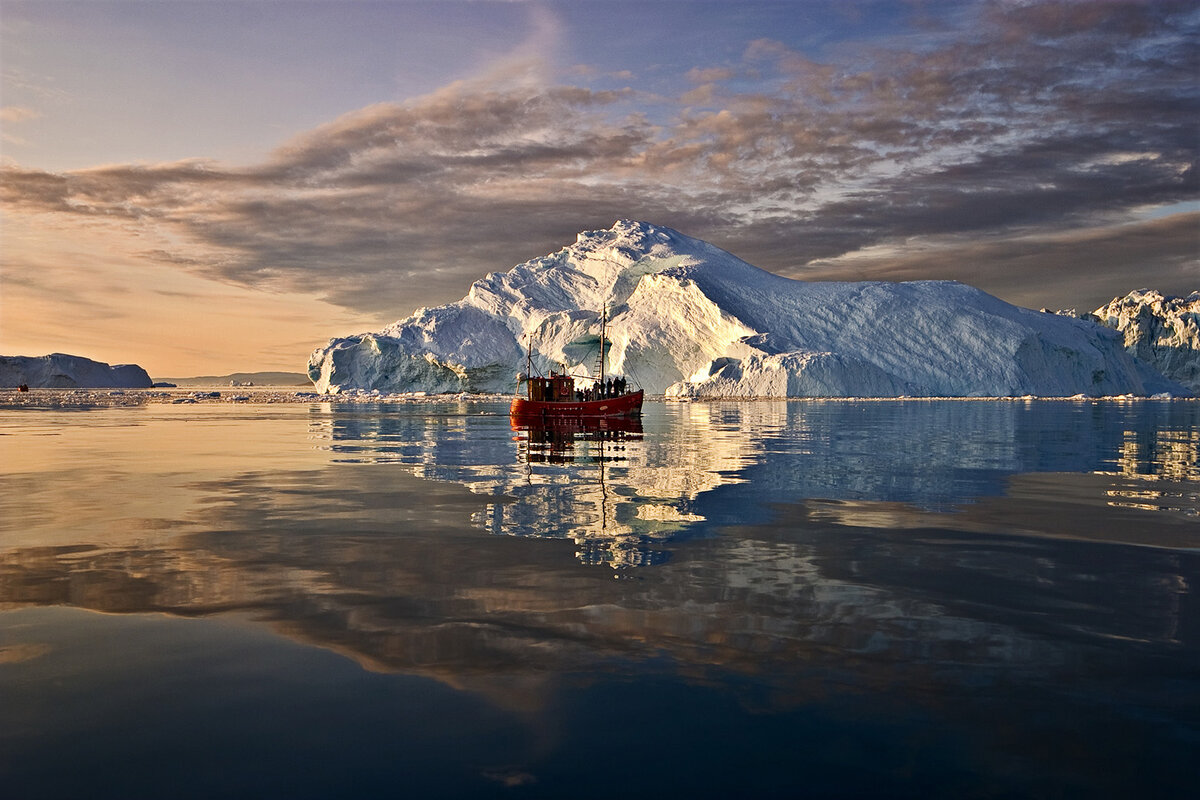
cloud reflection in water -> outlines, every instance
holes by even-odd
[[[207,408],[98,412],[97,426],[50,411],[28,412],[31,432],[62,423],[62,437],[28,436],[5,421],[26,459],[11,462],[0,490],[0,514],[24,527],[0,542],[0,608],[67,605],[107,612],[247,616],[293,640],[343,654],[367,669],[431,678],[522,717],[550,751],[593,725],[564,711],[592,686],[706,688],[735,699],[724,721],[761,734],[763,716],[819,707],[854,731],[889,725],[918,740],[927,721],[969,750],[965,763],[994,758],[1005,775],[1024,774],[1031,763],[1089,786],[1135,786],[1119,764],[1165,764],[1187,748],[1188,717],[1171,698],[1194,696],[1200,645],[1194,590],[1199,574],[1196,473],[1200,406],[1191,403],[913,402],[651,404],[639,430],[515,432],[501,406],[475,403],[368,407],[324,403],[273,411]],[[1071,740],[1090,756],[1072,765],[1045,761],[1045,743]],[[23,640],[5,668],[54,662],[55,654]],[[1152,498],[1115,494],[1154,489]]]

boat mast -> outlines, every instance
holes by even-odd
[[[530,334],[529,340],[527,346],[527,354],[525,375],[527,384],[526,390],[528,398],[533,399],[532,360],[532,334]],[[520,386],[518,381],[518,390],[518,395],[520,391]]]
[[[604,384],[605,339],[606,317],[606,304],[602,308],[602,314],[600,338],[599,373],[599,383]]]

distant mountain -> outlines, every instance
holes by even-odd
[[[1155,290],[1141,289],[1113,300],[1086,317],[1122,333],[1126,350],[1136,357],[1152,364],[1167,377],[1200,393],[1200,291],[1193,292],[1186,297],[1166,296]]]
[[[201,376],[181,378],[160,378],[159,381],[171,383],[180,386],[228,386],[232,385],[279,386],[308,386],[312,385],[304,373],[269,371],[261,372],[241,372],[218,376]]]
[[[80,388],[91,387],[114,388],[144,388],[152,386],[150,377],[141,366],[130,364],[111,365],[82,357],[59,353],[38,357],[14,356],[0,356],[0,386],[11,387],[26,385],[32,388]]]
[[[649,392],[680,396],[1048,396],[1186,393],[1185,389],[1126,353],[1117,333],[1088,321],[1015,307],[968,285],[943,281],[900,283],[812,283],[787,279],[757,268],[710,244],[644,222],[618,221],[611,229],[581,233],[572,246],[477,281],[463,300],[435,308],[423,308],[379,332],[334,339],[311,355],[308,374],[319,390],[334,393],[350,389],[441,392],[514,390],[529,347],[537,371],[563,366],[581,374],[595,367],[602,312],[608,314],[607,372],[626,374]]]

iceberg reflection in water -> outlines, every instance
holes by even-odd
[[[1091,480],[1063,479],[1075,503],[1083,502],[1136,507],[1196,516],[1196,491],[1188,485],[1200,479],[1200,432],[1196,428],[1197,407],[1193,402],[998,401],[915,401],[715,402],[651,406],[645,421],[568,422],[545,428],[514,422],[511,440],[496,432],[505,421],[461,407],[442,409],[433,437],[420,416],[382,406],[319,418],[312,428],[340,461],[362,463],[394,462],[410,465],[420,477],[460,483],[476,493],[503,498],[478,519],[489,531],[506,535],[598,538],[627,535],[665,541],[673,537],[712,533],[715,525],[770,521],[773,504],[803,500],[851,502],[881,505],[872,514],[951,512],[994,498],[1020,492],[1040,475],[1091,475]]]
[[[342,404],[6,412],[0,430],[15,447],[0,486],[0,707],[0,779],[19,796],[328,796],[339,789],[375,795],[401,784],[419,796],[731,796],[1173,796],[1190,787],[1200,686],[1196,588],[1200,578],[1200,405],[1195,402],[987,401],[648,404],[641,423],[615,428],[514,428],[502,403]],[[596,766],[619,743],[620,769]]]

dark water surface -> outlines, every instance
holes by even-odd
[[[0,410],[0,796],[5,798],[378,797],[1185,797],[1195,792],[1200,770],[1200,404],[1194,401],[781,402],[648,405],[642,424],[601,430],[512,428],[503,404],[220,406]]]

